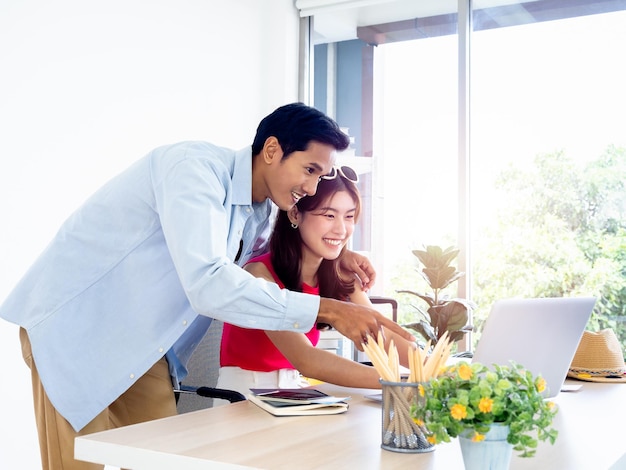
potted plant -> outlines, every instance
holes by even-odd
[[[473,303],[465,299],[449,297],[442,292],[453,283],[463,277],[465,273],[457,271],[455,267],[449,264],[458,256],[460,250],[450,247],[445,250],[438,246],[426,246],[424,250],[412,250],[413,255],[417,257],[423,266],[422,270],[418,271],[432,290],[432,293],[421,293],[411,290],[399,290],[398,292],[416,296],[425,302],[428,307],[425,313],[418,305],[414,306],[421,316],[419,321],[404,325],[406,327],[418,332],[426,341],[430,341],[432,345],[436,344],[447,330],[451,343],[461,340],[467,332],[472,331],[473,327],[468,324],[469,314],[474,307]]]
[[[469,363],[462,361],[444,369],[440,375],[422,384],[420,391],[424,398],[421,407],[413,407],[412,414],[414,421],[424,429],[429,442],[435,444],[446,442],[458,436],[472,443],[482,442],[491,430],[496,427],[504,427],[504,437],[510,446],[509,457],[512,449],[519,452],[521,457],[531,457],[535,454],[538,441],[548,441],[553,445],[557,436],[557,431],[551,426],[557,409],[553,402],[545,400],[542,393],[545,389],[545,380],[540,376],[534,376],[520,365],[513,362],[509,365],[495,365],[491,368],[479,363]],[[462,449],[465,459],[465,452],[462,439]],[[484,457],[481,464],[485,468]]]

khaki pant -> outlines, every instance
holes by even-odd
[[[23,358],[31,370],[34,406],[43,470],[102,470],[104,466],[74,460],[74,437],[173,415],[177,413],[175,400],[167,363],[164,357],[160,360],[128,390],[82,429],[78,432],[57,412],[50,402],[42,385],[32,357],[31,345],[25,330],[21,327],[20,334]]]

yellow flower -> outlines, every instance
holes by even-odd
[[[425,390],[423,384],[419,384],[418,387],[418,392],[420,397],[424,397],[425,395]]]
[[[426,438],[429,443],[434,445],[437,444],[436,437],[435,435],[430,435],[426,437]]]
[[[461,420],[467,417],[467,411],[465,406],[461,404],[454,404],[450,410],[450,413],[453,419],[457,420]]]
[[[475,432],[474,436],[472,437],[472,441],[475,442],[480,442],[484,440],[486,435]]]
[[[414,423],[421,427],[424,426],[424,421],[422,419],[415,417],[413,419]]]
[[[556,406],[555,402],[549,401],[547,401],[547,405],[550,410],[554,409],[555,405]]]
[[[483,413],[488,413],[492,411],[493,403],[494,403],[492,399],[487,397],[482,397],[479,403],[479,410]]]
[[[470,380],[472,376],[472,370],[470,365],[466,363],[463,363],[459,365],[458,371],[459,377],[463,380]]]
[[[538,377],[536,381],[536,387],[538,392],[541,393],[546,389],[546,381],[542,377]]]

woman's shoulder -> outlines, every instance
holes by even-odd
[[[268,268],[263,262],[257,261],[251,261],[245,265],[244,269],[248,272],[256,277],[262,277],[267,278],[267,277],[271,278],[271,274]]]
[[[272,282],[278,283],[276,274],[271,264],[270,257],[269,253],[266,253],[250,260],[244,267],[245,270],[251,274],[256,277],[265,279]]]

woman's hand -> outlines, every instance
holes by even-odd
[[[366,292],[373,286],[376,277],[376,273],[369,259],[365,256],[352,251],[346,250],[346,251],[341,258],[340,263],[342,270],[354,273],[360,281],[362,290]]]

